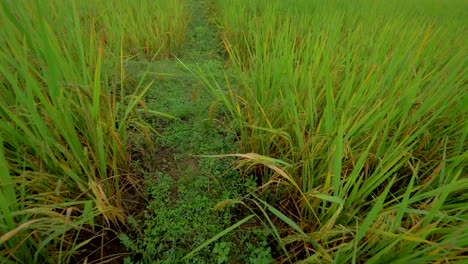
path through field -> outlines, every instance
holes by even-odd
[[[147,119],[160,134],[155,137],[155,149],[145,149],[145,146],[135,146],[143,151],[132,158],[139,159],[145,175],[145,185],[150,195],[147,213],[135,212],[134,231],[122,238],[125,245],[137,254],[133,257],[133,261],[143,263],[159,260],[165,263],[175,263],[196,248],[234,223],[237,215],[230,211],[216,212],[212,210],[216,203],[228,198],[239,198],[242,190],[240,177],[237,172],[231,169],[232,160],[227,159],[201,158],[197,155],[206,155],[236,153],[235,137],[223,120],[223,115],[212,108],[214,97],[203,88],[197,76],[186,69],[198,67],[212,73],[215,78],[222,80],[223,54],[213,26],[208,23],[206,12],[209,8],[206,1],[202,0],[190,1],[191,19],[187,36],[187,46],[178,59],[159,61],[151,64],[135,61],[127,63],[127,75],[138,77],[148,69],[148,79],[157,79],[146,97],[148,108],[175,116],[175,118],[157,117]],[[212,253],[213,244],[198,252],[189,262],[196,263],[216,262],[217,255]],[[249,240],[252,249],[258,249],[254,246],[257,240],[253,235],[247,235],[244,239]],[[224,250],[232,242],[220,242]],[[239,247],[238,257],[243,258],[241,251],[248,252]],[[230,237],[231,241],[244,242]],[[144,144],[135,140],[134,145]]]

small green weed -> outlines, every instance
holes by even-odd
[[[217,257],[217,263],[220,264],[227,262],[232,243],[228,242],[218,242],[220,243],[216,243],[214,249],[213,248],[213,252]]]
[[[274,260],[273,259],[271,255],[271,251],[270,247],[267,246],[267,242],[266,241],[262,241],[260,245],[260,246],[249,243],[247,245],[248,251],[251,252],[249,256],[249,263],[254,264],[266,264],[270,263]]]

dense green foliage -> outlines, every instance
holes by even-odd
[[[127,141],[127,128],[131,126],[148,130],[136,113],[136,107],[143,104],[142,97],[150,86],[134,85],[129,93],[125,86],[124,62],[127,53],[138,54],[143,50],[151,56],[169,56],[172,50],[182,45],[186,19],[179,1],[138,1],[140,5],[165,7],[158,21],[152,19],[153,14],[136,14],[137,3],[125,1],[1,1],[0,9],[0,143],[0,263],[51,263],[70,262],[75,253],[94,237],[102,235],[101,231],[124,222],[126,213],[122,201],[122,190],[133,180],[128,170]],[[137,41],[129,32],[144,36]],[[142,22],[147,26],[150,19],[154,27],[142,27]]]
[[[313,263],[449,263],[464,259],[468,245],[467,214],[467,96],[466,1],[418,0],[329,0],[137,0],[133,1],[81,0],[60,1],[22,0],[0,2],[0,200],[0,263],[69,263],[111,260],[127,254],[105,249],[107,235],[126,225],[127,232],[119,237],[134,254],[126,263],[175,263],[179,262],[250,263],[292,262]],[[96,238],[100,241],[100,257],[93,255]]]
[[[332,262],[405,263],[459,259],[467,245],[466,226],[466,169],[467,101],[466,96],[467,66],[465,2],[457,1],[294,1],[223,1],[216,1],[215,17],[237,81],[230,81],[226,87],[209,79],[209,75],[199,72],[206,84],[228,108],[238,130],[243,151],[263,155],[245,155],[242,164],[257,168],[258,175],[263,176],[263,187],[281,198],[273,204],[308,233],[306,238],[291,227],[278,242],[288,247],[290,260],[300,260]]]

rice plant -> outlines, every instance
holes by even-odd
[[[217,82],[201,69],[197,72],[208,88],[214,92],[232,117],[244,153],[240,162],[248,168],[256,168],[257,175],[263,179],[262,189],[274,192],[280,201],[273,205],[305,231],[305,237],[293,227],[284,230],[278,242],[290,252],[283,260],[312,262],[357,263],[411,263],[456,261],[462,259],[468,243],[466,210],[468,181],[466,177],[467,137],[466,61],[466,4],[461,1],[360,1],[224,1],[217,1],[216,20],[229,57],[232,76],[227,76],[227,86]]]
[[[142,98],[151,85],[142,85],[142,80],[129,94],[124,91],[124,62],[127,58],[127,47],[132,46],[154,57],[160,52],[165,56],[182,41],[167,31],[173,30],[170,23],[183,24],[178,17],[164,17],[158,28],[140,28],[138,34],[155,37],[137,42],[124,27],[116,26],[117,21],[107,21],[106,17],[126,16],[125,22],[136,23],[138,14],[119,9],[112,9],[109,1],[46,1],[0,1],[0,139],[0,263],[67,263],[77,261],[76,256],[86,244],[103,229],[118,226],[125,222],[126,214],[122,200],[122,192],[133,180],[128,169],[127,144],[127,130],[130,125],[144,132],[150,130],[139,117],[136,110],[137,106],[144,106]],[[106,4],[108,9],[89,11],[97,4]],[[126,8],[130,3],[126,1],[116,1],[117,7]],[[172,6],[179,8],[180,1],[170,1]],[[155,4],[150,1],[139,1],[143,5]],[[182,29],[177,28],[176,35],[183,35]],[[148,44],[153,41],[157,48]],[[113,43],[106,43],[110,37]],[[100,21],[104,21],[104,30]]]
[[[171,57],[178,53],[184,45],[187,23],[189,16],[186,11],[185,1],[181,0],[172,0],[168,1],[162,0],[111,1],[99,0],[90,1],[82,0],[79,4],[82,8],[84,14],[93,18],[96,24],[97,30],[108,46],[116,48],[121,41],[124,50],[126,54],[146,57],[150,59],[154,57],[163,58]]]

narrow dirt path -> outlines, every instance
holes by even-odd
[[[189,7],[192,17],[187,36],[187,46],[179,58],[183,63],[176,60],[159,61],[149,65],[144,62],[132,62],[127,65],[129,72],[137,77],[147,68],[151,79],[155,77],[156,81],[147,95],[147,104],[148,108],[172,115],[177,118],[154,117],[148,120],[160,134],[155,139],[155,148],[140,155],[142,169],[146,175],[145,184],[150,200],[144,217],[131,218],[129,223],[134,225],[134,232],[121,238],[124,244],[138,254],[131,260],[136,263],[152,263],[157,260],[163,263],[177,263],[188,253],[231,225],[235,215],[229,210],[218,212],[212,210],[213,206],[226,198],[238,198],[242,189],[239,174],[231,169],[232,159],[219,160],[199,157],[204,154],[219,154],[236,152],[235,137],[220,121],[210,117],[220,117],[219,113],[215,113],[211,107],[214,99],[202,86],[197,77],[187,71],[185,66],[191,67],[196,64],[222,79],[222,71],[223,59],[219,52],[219,43],[212,25],[208,22],[205,12],[208,8],[208,0],[192,0]],[[211,246],[201,250],[189,263],[215,263],[220,255],[213,254]]]
[[[142,142],[142,152],[136,155],[146,180],[144,185],[150,200],[144,214],[136,212],[136,217],[128,219],[134,231],[121,236],[121,240],[135,255],[125,263],[182,263],[182,258],[231,226],[246,215],[246,208],[228,207],[223,210],[213,210],[216,204],[227,199],[239,199],[245,195],[247,182],[242,180],[238,172],[232,168],[233,159],[200,158],[200,155],[212,155],[238,152],[235,132],[220,107],[212,108],[215,97],[203,87],[198,77],[189,72],[187,68],[199,67],[210,74],[221,84],[225,78],[223,68],[226,57],[213,25],[209,23],[206,12],[212,9],[210,0],[191,0],[188,7],[192,17],[187,34],[187,47],[180,54],[179,60],[167,60],[151,63],[134,61],[127,65],[132,75],[138,77],[146,68],[150,79],[156,81],[146,97],[148,108],[175,116],[173,119],[159,116],[146,119],[161,134],[154,138],[154,146],[146,146]],[[269,263],[273,260],[270,247],[271,235],[253,219],[234,232],[230,232],[197,252],[187,263]]]

